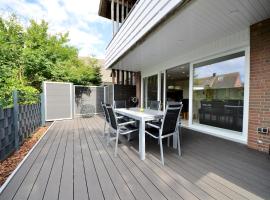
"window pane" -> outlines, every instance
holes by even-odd
[[[149,101],[154,101],[152,100],[156,101],[157,99],[157,88],[158,90],[157,84],[158,76],[156,75],[154,75],[143,79],[144,87],[144,107],[148,107],[149,105]]]
[[[161,83],[160,92],[160,96],[161,106],[161,110],[163,110],[163,106],[164,94],[164,73],[161,73],[160,79],[161,77],[161,81],[160,85]]]
[[[143,78],[143,106],[146,107],[147,93],[147,78]]]
[[[157,99],[157,82],[158,76],[156,75],[149,77],[148,78],[147,91],[148,103],[147,108],[149,105],[149,101],[156,101]]]
[[[198,123],[242,132],[243,116],[244,83],[245,77],[244,71],[245,69],[245,58],[244,53],[241,53],[230,55],[194,65],[193,78],[193,123]]]

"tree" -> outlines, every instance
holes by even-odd
[[[88,64],[87,64],[78,59],[78,51],[75,47],[68,45],[69,40],[68,37],[68,33],[52,35],[48,34],[48,24],[44,20],[39,24],[31,19],[30,24],[26,31],[25,42],[24,58],[25,62],[25,70],[24,72],[27,79],[31,81],[31,85],[38,89],[40,89],[41,82],[45,80],[60,81],[67,81],[75,83],[73,84],[90,85],[99,85],[101,81],[99,67],[95,59]]]
[[[43,20],[39,23],[33,20],[30,20],[30,24],[26,29],[21,25],[15,15],[12,15],[7,19],[0,17],[0,104],[9,104],[12,90],[17,89],[23,90],[26,97],[29,92],[29,96],[38,91],[41,91],[41,87],[42,81],[48,80],[55,81],[67,81],[82,85],[99,85],[101,81],[100,67],[96,59],[91,58],[87,64],[78,58],[78,49],[73,46],[69,45],[68,33],[49,34],[49,24]]]
[[[23,75],[23,59],[22,55],[24,47],[24,34],[22,25],[19,24],[17,19],[15,15],[13,15],[7,20],[2,19],[4,18],[0,18],[0,105],[4,106],[4,107],[8,106],[12,104],[12,91],[15,89],[22,90],[26,92],[26,94],[29,89],[32,93],[38,92],[33,89],[25,85],[25,81]]]

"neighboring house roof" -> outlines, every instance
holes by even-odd
[[[206,88],[207,87],[215,89],[224,88],[228,88],[243,87],[243,85],[241,82],[240,76],[239,72],[232,72],[234,73],[230,73],[221,75],[217,75],[213,74],[213,76],[209,77],[202,78],[196,79],[195,80],[194,86]]]
[[[104,59],[97,59],[100,65],[100,72],[102,76],[102,83],[103,85],[107,85],[112,84],[111,71],[110,69],[105,69],[104,64]],[[89,63],[89,62],[91,58],[89,57],[80,57],[80,59],[84,61],[86,64]]]

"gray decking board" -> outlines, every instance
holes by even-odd
[[[126,159],[121,159],[119,155],[119,157],[115,157],[114,154],[114,149],[109,146],[110,147],[106,148],[108,153],[112,159],[112,160],[116,160],[120,162],[124,165],[126,170],[130,175],[128,178],[133,178],[132,183],[136,185],[133,185],[128,184],[129,188],[133,191],[134,186],[135,186],[135,192],[133,192],[135,197],[138,199],[149,199],[151,196],[153,200],[154,199],[163,199],[163,197],[161,193],[157,190],[156,189],[154,185],[149,182],[147,183],[149,184],[143,184],[145,183],[144,180],[148,180],[144,178],[146,177],[140,176],[141,175],[138,168],[136,170],[131,164],[131,168],[128,162],[128,165],[126,161],[126,164],[123,162],[128,160]],[[102,141],[101,134],[98,134],[101,142],[101,144],[102,142],[105,148],[106,144],[106,143],[104,139]],[[134,180],[135,176],[136,178],[135,183]],[[96,131],[98,128],[94,130]],[[139,184],[142,183],[142,185]],[[140,192],[140,194],[137,193]],[[154,187],[154,191],[153,189]]]
[[[148,178],[144,176],[143,172],[129,159],[128,158],[125,154],[121,154],[121,150],[119,156],[119,157],[125,164],[128,168],[132,174],[147,192],[149,196],[153,199],[166,199],[166,197],[160,192],[156,186],[152,184],[152,183]]]
[[[66,200],[73,199],[74,191],[74,186],[73,182],[74,180],[73,161],[74,157],[73,155],[73,151],[74,143],[73,145],[74,139],[74,129],[73,131],[74,125],[74,121],[72,121],[67,125],[71,127],[69,128],[68,128],[66,133],[68,134],[67,137],[67,142],[65,150],[64,160],[63,164],[62,171],[59,171],[62,173],[61,178],[60,186],[59,191],[59,200]]]
[[[45,144],[46,144],[48,140],[52,135],[53,134],[46,134],[42,139],[41,141],[32,152],[30,156],[27,159],[16,173],[16,177],[15,175],[10,181],[5,189],[1,194],[0,199],[7,200],[9,200],[13,198],[19,188],[25,177],[31,168],[40,152],[43,148]],[[54,124],[52,128],[53,128],[57,129],[56,124]]]
[[[269,170],[270,165],[269,158],[260,152],[256,151],[253,150],[248,148],[242,144],[234,143],[236,142],[231,142],[226,140],[213,137],[212,136],[199,134],[200,135],[192,134],[188,139],[194,144],[195,141],[200,141],[200,138],[204,139],[203,140],[203,144],[210,144],[209,148],[210,147],[215,147],[215,151],[215,152],[220,150],[220,152],[232,158],[237,161],[242,161],[251,166],[259,164],[259,168],[264,168],[264,166],[266,170]],[[221,148],[216,148],[217,147],[223,147]]]
[[[58,131],[56,138],[54,140],[53,144],[48,153],[46,159],[45,157],[44,163],[36,180],[32,188],[28,198],[30,200],[42,199],[45,191],[48,180],[50,176],[50,170],[47,169],[51,169],[55,160],[56,155],[59,148],[60,143],[63,135],[63,126],[61,126],[61,127]]]
[[[270,177],[265,176],[265,171],[266,173],[268,172],[255,166],[247,165],[242,161],[238,159],[233,158],[233,156],[229,156],[225,151],[220,150],[218,145],[214,143],[212,144],[208,142],[209,146],[209,150],[213,149],[205,156],[207,156],[212,159],[216,159],[216,158],[221,156],[225,158],[223,162],[224,168],[228,168],[230,170],[234,170],[237,174],[241,175],[241,173],[245,173],[248,179],[256,182],[259,183],[266,185],[270,182]],[[198,143],[198,147],[204,148],[205,144],[200,141],[199,142],[196,138],[196,143]],[[245,165],[245,172],[242,171],[242,166]],[[260,172],[259,174],[257,173]]]
[[[161,168],[162,168],[173,178],[180,184],[181,184],[186,188],[198,198],[200,199],[211,200],[215,199],[212,197],[206,192],[199,187],[188,180],[186,179],[182,176],[174,171],[174,170],[167,166],[162,166],[162,165],[159,160],[158,160],[154,157],[152,155],[148,155],[150,161],[151,160],[153,163]],[[147,160],[146,162],[148,162]]]
[[[246,168],[247,164],[244,165],[240,163],[236,160],[233,162],[238,163],[239,167],[234,167],[230,166],[230,163],[226,163],[225,161],[228,157],[229,156],[225,156],[219,155],[218,150],[215,155],[212,148],[209,148],[209,145],[205,145],[204,147],[199,145],[192,145],[198,147],[196,148],[188,148],[190,149],[188,153],[186,154],[191,156],[189,157],[195,158],[201,161],[201,163],[206,163],[209,168],[211,167],[213,168],[221,174],[225,176],[227,179],[232,180],[238,184],[239,184],[244,187],[244,186],[248,188],[248,190],[250,190],[259,193],[264,193],[264,196],[270,198],[269,188],[268,190],[266,186],[270,183],[267,184],[265,180],[257,179],[259,178],[254,177],[254,175],[250,175],[250,172],[247,170],[242,170]],[[264,176],[269,176],[269,169],[268,172],[264,171]]]
[[[243,162],[244,164],[248,164],[248,166],[252,166],[258,169],[263,169],[267,171],[268,171],[270,166],[269,157],[262,153],[257,151],[252,150],[248,148],[242,144],[240,144],[232,142],[222,139],[213,137],[208,135],[196,134],[191,134],[188,138],[186,137],[190,142],[189,144],[198,144],[198,142],[202,142],[204,143],[200,143],[205,147],[209,147],[205,149],[208,151],[212,148],[214,148],[214,152],[219,152],[223,154],[221,155],[226,155],[226,159],[229,158],[234,159],[234,161],[239,162]],[[211,145],[209,146],[205,145],[207,144]],[[196,145],[196,148],[200,146]],[[202,137],[202,141],[201,140]]]
[[[165,146],[165,167],[159,163],[159,146],[155,141],[150,143],[147,137],[146,151],[147,155],[145,161],[140,161],[137,153],[138,141],[137,137],[128,144],[124,140],[119,146],[118,156],[114,158],[114,141],[108,147],[102,135],[104,122],[101,117],[97,116],[92,118],[81,118],[56,122],[42,139],[14,176],[0,195],[0,200],[9,200],[13,199],[26,200],[34,200],[44,199],[48,200],[67,199],[83,200],[92,199],[207,199],[235,199],[239,200],[250,199],[270,199],[270,159],[268,155],[253,151],[241,145],[224,140],[190,131],[184,130],[182,145],[183,156],[179,158],[174,150]]]
[[[83,200],[87,200],[89,196],[88,194],[88,190],[86,180],[84,166],[82,153],[81,146],[81,142],[79,133],[78,128],[78,122],[77,120],[75,124],[74,137],[74,199]]]
[[[174,163],[169,159],[166,162],[166,164],[176,172],[182,176],[186,179],[193,183],[193,184],[197,186],[201,189],[209,194],[209,195],[218,200],[229,199],[226,195],[222,193],[215,188],[215,185],[210,185],[206,183],[206,182],[202,180],[197,178],[193,173],[190,173],[185,170],[176,164]]]
[[[244,198],[220,183],[215,181],[207,176],[198,172],[198,171],[193,169],[192,170],[193,166],[186,165],[181,159],[181,163],[171,162],[169,161],[173,161],[173,159],[169,159],[168,164],[170,166],[172,166],[172,168],[179,168],[179,171],[184,172],[184,176],[195,184],[197,184],[198,181],[198,185],[203,188],[214,196],[219,199],[227,199],[242,200],[246,198]],[[212,190],[214,189],[215,191]]]
[[[101,200],[99,199],[104,199],[104,197],[99,180],[94,163],[93,164],[92,154],[88,145],[86,138],[84,127],[80,124],[79,128],[79,132],[81,144],[82,155],[84,163],[85,176],[87,184],[89,198],[92,199]]]
[[[38,156],[36,160],[32,166],[31,167],[28,173],[17,192],[13,198],[14,199],[16,200],[27,199],[32,190],[32,188],[36,181],[44,163],[47,159],[48,153],[50,151],[51,147],[55,145],[55,139],[58,135],[59,131],[57,130],[55,134],[51,137],[50,138],[48,142],[44,147]]]
[[[242,186],[246,186],[252,188],[252,190],[260,192],[267,192],[266,189],[267,186],[264,184],[268,181],[263,181],[264,183],[263,185],[261,181],[259,180],[261,179],[253,178],[248,171],[244,171],[230,167],[224,164],[220,165],[220,164],[213,160],[215,158],[210,158],[206,156],[204,157],[203,157],[209,164],[208,163],[208,168],[211,167],[215,168],[218,171],[220,171],[227,175],[225,176],[228,177],[229,177],[237,182],[241,183]],[[196,155],[194,155],[198,153],[190,152],[190,156],[199,160],[201,160],[201,158]],[[244,167],[243,165],[240,166]]]
[[[87,126],[84,130],[85,130],[86,139],[89,147],[92,154],[93,161],[99,180],[102,190],[103,194],[105,199],[110,199],[114,200],[115,199],[119,199],[119,197],[114,185],[113,184],[108,172],[106,168],[103,163],[98,151],[96,148],[94,143],[90,134],[93,134],[93,130],[89,130]]]
[[[67,135],[68,121],[64,121],[66,122],[62,122],[63,133],[54,162],[51,169],[50,170],[50,174],[49,178],[45,187],[45,190],[43,195],[43,199],[46,200],[54,200],[58,199],[60,182],[61,182],[61,174],[63,165],[64,157],[67,141]]]
[[[142,187],[136,179],[131,173],[129,169],[123,162],[119,157],[114,157],[114,151],[111,150],[111,148],[107,148],[107,145],[104,139],[100,134],[99,136],[95,138],[98,138],[100,143],[102,144],[104,148],[107,152],[111,159],[114,164],[125,181],[133,194],[137,199],[141,199],[150,200],[150,198],[143,187]]]
[[[193,163],[193,166],[190,168],[194,168],[194,170],[195,170],[210,178],[214,180],[218,183],[222,184],[233,191],[234,191],[249,199],[256,199],[256,195],[255,197],[253,194],[246,190],[240,187],[235,184],[233,184],[224,178],[214,173],[214,169],[210,174],[209,172],[210,166],[198,161],[197,159],[189,158],[188,159],[186,155],[185,158],[187,158],[187,162]],[[182,159],[181,162],[185,162],[186,159]]]
[[[101,158],[104,165],[107,170],[111,180],[112,181],[117,192],[120,198],[120,199],[124,199],[128,200],[131,199],[135,199],[135,198],[129,189],[126,183],[123,179],[120,174],[117,170],[113,163],[110,159],[107,153],[99,142],[100,141],[96,139],[95,134],[95,128],[94,130],[92,126],[90,129],[88,125],[88,128],[93,134],[90,135],[99,153]]]

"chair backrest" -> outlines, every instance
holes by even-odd
[[[149,109],[155,110],[159,110],[160,108],[160,101],[150,101],[149,104]]]
[[[117,122],[115,114],[113,109],[111,105],[110,105],[106,106],[106,107],[109,115],[111,127],[116,130],[117,128]]]
[[[163,120],[161,130],[162,128],[162,133],[160,134],[164,135],[169,134],[175,132],[176,128],[179,123],[179,118],[181,110],[183,106],[184,105],[180,102],[181,103],[176,103],[167,105],[166,108],[165,114]]]
[[[110,120],[107,108],[105,107],[110,104],[106,104],[102,103],[101,104],[105,117],[106,120],[109,124],[110,122]]]
[[[126,108],[126,101],[124,100],[115,100],[114,102],[114,106],[112,107],[117,108]]]

